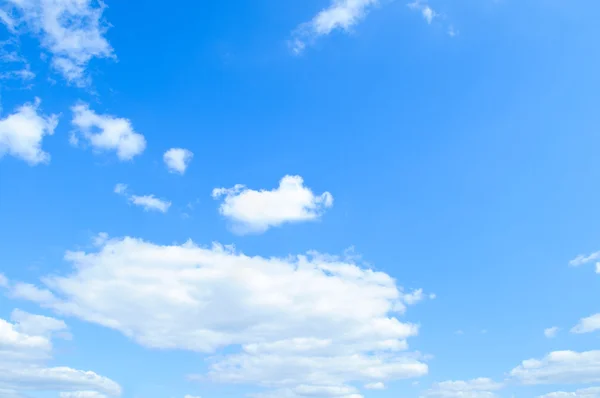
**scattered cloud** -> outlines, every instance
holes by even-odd
[[[130,120],[109,115],[100,115],[91,110],[87,104],[83,103],[79,103],[71,108],[73,115],[72,123],[77,130],[77,133],[81,136],[97,151],[116,151],[118,158],[122,161],[130,160],[134,157],[141,154],[146,149],[146,141],[143,135],[135,132]],[[72,144],[78,144],[78,135],[73,134]]]
[[[209,353],[228,347],[227,351],[210,360],[208,374],[190,375],[191,379],[208,379],[216,382],[252,384],[292,396],[308,392],[350,388],[349,383],[383,383],[388,380],[418,377],[427,373],[428,368],[420,354],[406,351],[408,338],[418,334],[418,325],[399,321],[396,315],[404,313],[411,300],[412,292],[404,292],[389,275],[369,269],[360,264],[316,253],[284,258],[247,257],[231,247],[216,244],[209,248],[200,247],[189,241],[181,245],[162,246],[134,238],[109,239],[94,252],[67,252],[64,258],[74,266],[66,276],[46,276],[41,287],[16,282],[11,288],[11,296],[34,301],[43,307],[117,330],[143,346],[159,349],[178,349]]]
[[[15,110],[15,112],[0,119],[0,158],[7,154],[21,159],[31,165],[46,163],[50,162],[50,154],[42,150],[42,141],[45,136],[53,135],[58,122],[58,115],[44,115],[40,113],[39,108],[41,101],[37,97],[34,102],[25,104]]]
[[[167,151],[163,154],[163,159],[167,167],[170,172],[175,173],[184,174],[191,161],[193,157],[193,153],[187,149],[177,148],[172,148]]]
[[[597,262],[595,266],[595,272],[598,274],[600,274],[600,262]]]
[[[114,192],[120,195],[127,197],[129,202],[137,206],[141,207],[146,211],[158,211],[164,213],[168,211],[171,205],[171,202],[155,197],[153,194],[140,196],[138,195],[128,193],[128,188],[127,184],[117,183],[114,189]],[[97,241],[96,241],[96,243],[102,243]]]
[[[370,390],[381,390],[385,389],[385,384],[381,382],[376,382],[374,383],[369,383],[364,386],[365,389]]]
[[[302,177],[287,175],[281,179],[278,188],[271,190],[251,190],[240,184],[236,185],[232,188],[215,188],[212,193],[213,198],[225,197],[219,208],[220,213],[232,221],[236,232],[241,233],[261,233],[272,227],[280,226],[285,223],[298,222],[315,220],[321,217],[325,210],[333,205],[333,197],[328,191],[316,196],[309,188],[305,187]]]
[[[557,334],[559,330],[559,328],[555,326],[552,327],[544,329],[544,333],[545,337],[550,338],[554,338]]]
[[[62,398],[104,398],[108,397],[104,394],[94,391],[76,391],[72,392],[61,392],[59,397]]]
[[[417,0],[412,3],[408,3],[408,7],[412,9],[419,11],[427,22],[429,25],[434,21],[432,20],[440,15],[432,9],[427,3],[426,1],[421,0]]]
[[[550,353],[541,359],[529,359],[524,361],[509,373],[515,379],[526,385],[549,384],[586,383],[600,382],[600,351],[594,351],[579,352],[571,351],[555,351]]]
[[[580,254],[575,258],[570,261],[569,262],[569,266],[575,267],[583,265],[600,259],[600,251],[598,251],[591,254],[587,255]]]
[[[436,383],[428,390],[421,394],[421,397],[432,398],[493,398],[497,396],[494,392],[502,388],[503,385],[488,378],[478,378],[473,380],[463,381],[447,381]]]
[[[121,389],[119,385],[111,380],[89,371],[83,371],[65,367],[47,367],[45,363],[52,358],[52,339],[58,332],[62,332],[67,329],[66,324],[56,319],[27,313],[16,309],[11,315],[12,323],[0,318],[0,391],[2,395],[18,397],[24,391],[71,391],[88,390],[114,396],[120,395]],[[77,394],[68,397],[78,398]],[[80,396],[84,398],[89,396]]]
[[[600,330],[600,313],[587,317],[581,319],[578,324],[571,329],[571,333],[581,334],[586,333],[594,332],[595,331]]]
[[[290,47],[294,53],[298,54],[302,53],[306,46],[320,36],[324,36],[329,34],[333,31],[339,29],[347,32],[364,18],[372,7],[378,4],[378,0],[332,0],[330,6],[317,13],[311,21],[301,24],[293,33],[293,38],[290,42]]]
[[[549,393],[538,397],[539,398],[600,398],[600,387],[593,387],[589,388],[579,389],[572,392],[567,392],[561,391]]]
[[[186,398],[202,398],[199,396],[195,396],[187,394],[183,397]]]
[[[1,10],[0,19],[9,29],[16,33],[29,32],[38,37],[43,48],[52,53],[51,64],[54,69],[65,77],[67,81],[78,86],[86,86],[89,82],[89,78],[85,72],[89,62],[94,58],[114,58],[114,51],[104,36],[108,26],[103,20],[102,16],[105,6],[103,2],[90,0],[6,0]]]

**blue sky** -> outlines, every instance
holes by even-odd
[[[75,0],[0,0],[0,396],[10,398],[201,398],[220,397],[297,398],[437,398],[600,398],[600,248],[598,182],[600,58],[597,49],[599,3],[590,2],[486,0],[472,1],[312,0],[308,1],[190,2],[166,9],[164,3]]]

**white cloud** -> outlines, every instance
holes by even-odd
[[[550,338],[554,338],[557,334],[559,330],[559,328],[555,326],[552,327],[544,329],[544,333],[545,337]]]
[[[146,211],[158,211],[164,213],[168,212],[172,202],[156,198],[153,194],[140,196],[138,195],[130,194],[127,192],[128,188],[127,184],[117,183],[114,189],[114,192],[127,197],[129,202],[137,206],[141,207]],[[102,241],[96,241],[96,243],[102,244]],[[105,241],[108,235],[104,235],[104,239]]]
[[[381,382],[376,382],[374,383],[369,383],[364,386],[365,389],[370,390],[381,390],[385,389],[385,384]]]
[[[56,319],[27,313],[16,309],[11,315],[12,323],[0,318],[0,393],[6,391],[17,397],[23,391],[71,391],[86,390],[99,392],[112,396],[118,396],[121,392],[120,386],[112,380],[98,375],[94,372],[78,370],[66,367],[48,367],[44,364],[51,359],[52,349],[52,339],[57,333],[66,329],[64,322]]]
[[[308,188],[304,186],[302,176],[288,176],[282,177],[278,188],[269,191],[265,190],[256,191],[239,184],[231,188],[217,188],[213,190],[212,195],[215,199],[224,196],[224,200],[219,209],[220,213],[231,220],[234,224],[234,231],[241,233],[261,233],[272,227],[281,225],[285,223],[316,220],[323,214],[325,210],[333,205],[333,198],[329,191],[317,196]]]
[[[510,372],[510,375],[524,384],[530,385],[541,384],[548,384],[585,383],[600,382],[600,351],[588,351],[584,352],[566,351],[555,351],[550,353],[541,359],[530,359],[524,361]]]
[[[163,159],[169,171],[175,173],[184,174],[191,161],[193,157],[193,153],[187,149],[177,148],[172,148],[167,151],[163,154]]]
[[[584,318],[582,318],[578,324],[571,329],[571,332],[579,334],[588,333],[600,330],[600,313]]]
[[[329,6],[318,13],[311,21],[301,24],[293,34],[294,38],[289,42],[292,49],[297,55],[305,49],[306,45],[318,37],[330,34],[333,30],[340,29],[347,32],[367,15],[369,9],[378,4],[378,0],[332,0]]]
[[[423,18],[427,21],[428,25],[432,23],[433,19],[439,16],[425,1],[421,0],[417,0],[412,3],[408,3],[408,7],[414,10],[418,10],[422,14]]]
[[[405,312],[411,292],[403,292],[388,275],[336,257],[313,254],[282,258],[249,257],[236,252],[233,248],[216,245],[210,248],[199,247],[191,242],[180,245],[163,246],[128,237],[108,240],[94,252],[66,252],[65,259],[73,265],[72,272],[64,276],[49,276],[43,279],[44,287],[17,283],[11,289],[11,296],[32,300],[61,314],[73,316],[117,330],[143,346],[160,349],[179,349],[210,353],[228,347],[227,352],[213,358],[207,375],[193,376],[218,382],[251,384],[292,394],[312,388],[333,390],[348,387],[349,382],[374,383],[425,375],[429,369],[420,355],[401,351],[407,348],[406,339],[418,334],[418,325],[399,321],[395,315]]]
[[[598,251],[591,254],[587,255],[580,254],[569,262],[569,266],[575,267],[583,265],[593,261],[599,260],[600,258],[600,251]]]
[[[123,161],[130,160],[134,157],[141,154],[146,149],[146,141],[143,135],[135,132],[130,120],[109,115],[100,115],[91,110],[87,104],[79,103],[71,108],[73,115],[72,124],[76,127],[77,131],[95,150],[102,151],[116,151],[118,158]],[[73,141],[77,142],[77,138]]]
[[[600,387],[593,387],[589,388],[579,389],[573,392],[567,392],[561,391],[549,393],[538,397],[539,398],[600,398]]]
[[[104,35],[108,25],[103,23],[102,16],[105,6],[103,2],[97,2],[90,0],[7,0],[2,11],[5,17],[0,18],[6,25],[15,29],[20,28],[27,29],[40,38],[41,45],[52,54],[52,66],[70,82],[79,86],[85,86],[89,80],[85,73],[88,64],[92,58],[107,58],[114,57],[113,50]],[[12,16],[8,17],[8,11]]]
[[[598,274],[600,274],[600,262],[597,262],[595,266],[595,272]]]
[[[183,397],[186,398],[202,398],[199,396],[194,396],[187,394]]]
[[[72,392],[61,392],[60,394],[60,398],[106,398],[107,396],[101,393],[94,391],[76,391]]]
[[[53,115],[45,116],[39,112],[40,99],[36,98],[35,102],[22,105],[15,112],[0,119],[0,158],[7,154],[21,159],[32,165],[49,162],[50,158],[50,154],[42,150],[42,142],[44,137],[54,134],[54,131],[58,123],[58,115]]]
[[[421,396],[431,398],[437,397],[440,398],[491,398],[496,397],[495,391],[500,389],[504,386],[488,378],[478,378],[473,380],[463,381],[446,381],[434,384],[431,389],[424,392]]]
[[[4,274],[0,273],[0,287],[8,287],[8,280]]]

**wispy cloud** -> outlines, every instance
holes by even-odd
[[[438,17],[440,15],[436,11],[423,0],[417,0],[412,3],[408,3],[408,7],[412,9],[419,11],[428,24],[431,24],[434,18]]]
[[[131,204],[142,207],[146,211],[156,211],[166,213],[169,209],[172,203],[169,201],[157,198],[154,194],[145,195],[141,195],[130,194],[128,191],[128,185],[121,183],[117,183],[114,189],[115,193],[126,197]]]

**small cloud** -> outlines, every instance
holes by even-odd
[[[171,205],[170,201],[163,200],[156,197],[152,194],[146,195],[141,196],[127,193],[129,187],[125,184],[120,183],[115,185],[114,192],[117,194],[127,197],[129,202],[137,206],[141,207],[146,211],[158,211],[163,213],[167,212]]]
[[[459,335],[464,335],[464,332],[462,330],[458,330],[454,332],[454,334]]]
[[[414,10],[420,11],[423,17],[429,25],[432,23],[433,19],[440,15],[434,11],[425,1],[420,0],[416,0],[415,2],[408,4],[408,7]]]
[[[187,149],[177,148],[172,148],[167,151],[163,154],[163,159],[167,167],[170,172],[175,173],[184,174],[191,161],[193,157],[193,153]]]
[[[571,333],[581,334],[588,333],[600,330],[600,313],[581,319],[578,324],[571,329]]]
[[[369,383],[365,385],[364,386],[365,389],[372,390],[384,390],[385,388],[385,384],[381,382],[377,382],[373,383]]]
[[[0,287],[8,287],[9,284],[8,280],[4,274],[0,273]]]
[[[544,329],[544,334],[546,338],[554,338],[557,334],[559,330],[559,328],[555,326],[552,327]]]
[[[455,26],[450,25],[448,29],[448,34],[450,37],[454,37],[458,35],[459,33],[460,32],[453,27]]]
[[[598,251],[591,254],[587,255],[580,254],[569,262],[569,266],[574,267],[580,266],[596,260],[600,260],[600,251]]]

